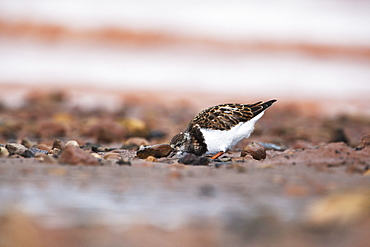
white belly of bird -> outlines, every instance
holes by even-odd
[[[200,128],[204,138],[207,145],[207,154],[222,151],[226,152],[227,150],[235,145],[244,138],[248,138],[251,134],[253,132],[255,123],[262,117],[264,112],[262,112],[247,122],[240,123],[233,127],[229,130],[217,130]]]

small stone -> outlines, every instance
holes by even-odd
[[[209,164],[209,162],[208,158],[195,155],[195,154],[190,153],[186,155],[178,160],[178,162],[183,164],[190,165],[203,165],[205,166]]]
[[[88,144],[88,145],[91,149],[91,151],[97,153],[101,152],[105,152],[105,147],[104,149],[101,145],[97,144]],[[86,147],[87,149],[87,145],[86,144],[84,149],[86,150],[87,150]]]
[[[58,161],[60,163],[75,165],[81,164],[84,165],[99,165],[99,161],[93,156],[89,153],[84,151],[78,147],[71,145],[67,145],[63,151],[62,151]]]
[[[21,155],[26,158],[31,158],[35,156],[35,155],[39,153],[47,154],[50,152],[36,148],[30,148],[28,149],[25,151],[23,151],[25,152]]]
[[[67,142],[66,145],[66,146],[70,146],[79,147],[79,146],[78,142],[74,140],[71,140]]]
[[[153,162],[157,162],[157,158],[156,158],[152,156],[148,156],[145,160],[146,161]]]
[[[23,155],[24,153],[27,149],[24,145],[16,143],[7,143],[6,146],[7,150],[8,150],[10,155],[18,154],[19,155]]]
[[[58,148],[56,149],[63,150],[65,148],[66,144],[62,141],[58,139],[57,139],[53,142],[52,149]]]
[[[91,153],[92,156],[98,159],[101,159],[102,157],[100,154],[96,153]]]
[[[370,134],[366,134],[366,135],[362,137],[361,142],[359,146],[360,149],[367,148],[365,147],[370,147]]]
[[[103,158],[109,160],[107,159],[119,160],[121,159],[121,155],[120,155],[117,153],[109,153],[105,154]]]
[[[170,154],[173,149],[172,148],[169,144],[157,144],[159,145],[148,146],[143,148],[138,151],[137,152],[137,157],[142,158],[140,159],[145,159],[149,156],[152,156],[156,158],[166,157]]]
[[[143,146],[147,146],[149,145],[149,141],[144,138],[138,137],[133,137],[128,139],[127,139],[122,147],[123,149],[138,150]]]
[[[0,147],[0,157],[8,157],[9,155],[9,151],[4,147]]]
[[[243,157],[249,154],[255,159],[257,160],[261,160],[266,158],[266,151],[264,147],[260,144],[255,142],[251,142],[244,147],[241,153],[241,157]]]
[[[41,143],[37,145],[37,147],[39,150],[43,150],[49,152],[47,153],[51,153],[51,151],[52,151],[49,145],[42,143]]]
[[[34,143],[27,138],[23,138],[25,139],[22,139],[21,144],[28,148],[30,148],[36,144]]]

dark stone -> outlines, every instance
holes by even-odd
[[[195,155],[195,154],[190,153],[186,155],[178,160],[178,162],[183,164],[190,165],[203,165],[205,166],[209,164],[209,160],[208,158]]]
[[[49,154],[48,153],[48,151],[39,149],[37,148],[32,147],[28,149],[22,154],[23,157],[28,158],[34,157],[37,153]]]
[[[27,158],[31,158],[35,156],[35,154],[31,151],[29,149],[25,151],[22,155],[23,157]]]
[[[347,144],[349,143],[348,139],[343,129],[341,128],[337,128],[339,129],[335,129],[332,135],[331,142],[343,142]]]
[[[140,159],[145,159],[150,156],[152,156],[156,158],[166,157],[171,153],[173,149],[172,148],[169,144],[157,144],[159,145],[148,146],[141,149],[137,151],[137,157],[142,158]]]

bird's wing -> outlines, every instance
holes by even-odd
[[[206,109],[201,112],[189,123],[189,127],[197,125],[201,128],[211,128],[221,130],[228,130],[241,122],[246,122],[265,110],[277,100],[271,100],[267,102],[262,101],[252,104],[224,104],[211,107]]]

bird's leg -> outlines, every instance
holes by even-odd
[[[213,160],[217,159],[219,157],[225,153],[222,151],[219,152],[210,158]]]

